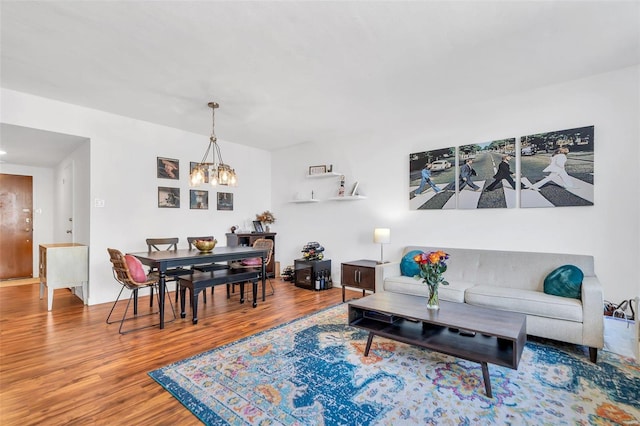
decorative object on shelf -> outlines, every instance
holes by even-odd
[[[417,254],[414,258],[420,269],[419,274],[414,277],[421,280],[429,287],[429,292],[427,308],[436,310],[439,309],[438,288],[440,284],[445,285],[450,284],[444,278],[443,274],[447,269],[446,261],[450,256],[442,250],[433,252]]]
[[[180,188],[162,187],[158,187],[158,208],[180,208]]]
[[[358,190],[359,182],[355,182],[352,189],[351,194],[351,196],[355,196],[359,193],[356,191]]]
[[[235,232],[238,228],[238,226],[234,225],[233,227],[232,225],[230,229],[232,234],[235,234]]]
[[[324,256],[324,247],[317,242],[309,242],[302,248],[303,255],[304,260],[322,260]]]
[[[179,178],[179,160],[169,158],[157,157],[157,178],[171,179],[178,180]]]
[[[327,169],[326,165],[319,165],[317,166],[310,166],[309,169],[309,175],[312,175],[323,174],[327,173]]]
[[[256,219],[265,225],[266,232],[270,232],[270,226],[268,225],[275,223],[276,219],[272,212],[271,213],[268,209],[260,214],[256,214]]]
[[[233,211],[233,193],[223,192],[217,192],[217,210]]]
[[[190,209],[208,209],[208,191],[198,190],[190,190]]]
[[[215,109],[219,107],[219,104],[215,102],[209,102],[208,105],[212,110],[212,130],[208,147],[200,163],[196,164],[191,171],[190,180],[190,186],[196,186],[205,183],[209,183],[213,186],[220,184],[220,185],[237,186],[237,176],[235,170],[223,162],[220,150],[214,130],[215,126]],[[212,161],[208,163],[207,158],[211,151]]]
[[[384,263],[383,248],[383,244],[390,244],[390,228],[374,228],[374,235],[373,242],[381,245],[381,251],[380,264]]]
[[[255,232],[260,233],[264,233],[264,230],[261,222],[256,220],[257,221],[253,221],[253,224]]]
[[[217,240],[215,238],[213,239],[199,239],[194,241],[194,244],[199,251],[204,252],[210,252],[215,246],[217,244]]]
[[[340,177],[340,186],[338,191],[338,195],[339,197],[343,197],[345,193],[345,177],[346,176],[342,175]]]

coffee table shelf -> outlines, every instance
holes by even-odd
[[[487,396],[492,397],[488,366],[488,362],[516,370],[526,341],[526,316],[522,314],[473,306],[462,303],[440,301],[440,310],[429,310],[426,306],[426,298],[417,296],[386,292],[374,294],[349,303],[349,325],[370,331],[365,352],[367,357],[374,336],[379,336],[425,348],[481,364]],[[471,335],[462,335],[458,330],[468,331]]]
[[[475,336],[463,336],[447,327],[419,322],[415,322],[404,319],[398,318],[391,324],[368,318],[361,318],[350,323],[350,325],[373,332],[377,335],[405,343],[423,347],[460,358],[476,362],[487,362],[497,365],[517,369],[517,359],[514,355],[514,342],[493,336],[483,335],[477,332]]]

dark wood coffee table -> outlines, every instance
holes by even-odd
[[[481,364],[487,397],[492,397],[488,363],[516,369],[526,342],[526,315],[478,307],[460,303],[440,301],[440,310],[427,310],[427,299],[423,297],[387,292],[382,292],[349,302],[349,325],[370,331],[365,351],[367,357],[374,335],[418,346]]]

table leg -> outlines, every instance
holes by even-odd
[[[165,276],[165,272],[161,270],[159,272],[159,299],[160,297],[159,304],[159,323],[160,329],[164,329],[165,324],[164,323],[164,314],[165,308],[164,304],[165,300],[166,285]]]
[[[489,371],[488,370],[488,366],[486,362],[481,362],[483,377],[486,393],[489,398],[493,398],[492,393],[490,379]]]
[[[245,302],[244,295],[244,288],[245,284],[246,283],[242,282],[238,285],[240,285],[240,304],[242,304]]]
[[[256,279],[252,281],[252,285],[253,301],[253,306],[254,308],[257,307],[257,292],[258,284],[257,279]],[[264,283],[263,285],[263,295],[264,293]]]
[[[262,280],[262,301],[265,302],[266,298],[266,266],[265,262],[266,258],[262,257],[262,266],[261,270]]]
[[[197,325],[198,321],[197,315],[198,301],[198,290],[197,292],[195,288],[193,290],[189,289],[192,294],[192,308],[193,316],[192,323]]]
[[[180,315],[182,319],[186,317],[186,312],[185,308],[186,302],[186,287],[183,285],[181,285],[179,290],[180,296],[180,305],[181,311]]]
[[[365,349],[364,355],[365,357],[368,356],[369,352],[372,342],[374,335],[374,333],[370,331]]]
[[[340,286],[342,287],[342,301],[344,304],[345,300],[345,287],[344,285]]]

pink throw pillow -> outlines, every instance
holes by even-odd
[[[134,256],[129,255],[125,255],[125,258],[130,274],[134,281],[139,282],[145,282],[147,278],[146,274],[143,268],[143,266],[139,259]]]
[[[260,258],[249,258],[247,259],[243,259],[241,262],[242,265],[247,266],[261,266],[262,262],[262,259]]]

